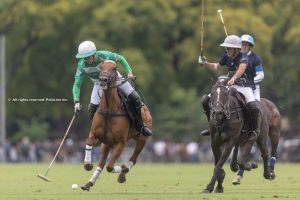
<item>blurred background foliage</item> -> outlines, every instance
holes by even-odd
[[[6,40],[7,98],[66,98],[68,102],[7,102],[7,136],[16,139],[26,134],[34,141],[42,140],[46,138],[62,137],[73,112],[72,86],[77,63],[75,56],[79,43],[85,40],[91,40],[95,42],[98,49],[113,51],[123,55],[131,65],[137,78],[137,82],[153,115],[155,137],[170,137],[177,141],[193,140],[206,125],[206,120],[203,113],[200,101],[202,95],[209,92],[212,82],[217,76],[226,73],[222,69],[215,73],[196,64],[200,50],[201,20],[201,0],[96,0],[0,0],[0,34],[5,34]],[[228,33],[239,35],[246,33],[253,35],[256,43],[254,51],[262,57],[265,73],[265,78],[261,85],[263,97],[267,97],[276,103],[282,114],[290,125],[284,129],[286,135],[292,137],[299,131],[300,94],[297,92],[299,87],[300,68],[297,63],[300,52],[300,16],[298,12],[300,1],[296,0],[287,1],[283,0],[206,0],[204,6],[204,53],[208,60],[217,62],[224,51],[219,45],[226,37],[217,10],[222,9]],[[93,84],[87,78],[82,88],[82,102],[85,108],[83,113],[76,122],[74,130],[77,138],[86,138],[90,125],[87,109]]]

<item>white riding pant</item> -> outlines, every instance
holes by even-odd
[[[255,101],[254,92],[253,94],[253,89],[250,87],[244,87],[236,85],[234,85],[230,86],[234,88],[238,90],[237,91],[243,94],[245,98],[246,103],[248,103],[254,101]]]
[[[99,105],[101,100],[102,94],[102,89],[99,82],[95,83],[94,84],[91,96],[90,103],[94,104],[95,105]]]
[[[128,81],[124,82],[123,81],[125,80],[119,79],[121,80],[117,80],[117,85],[120,90],[128,97],[134,90],[130,83]],[[123,76],[118,72],[117,71],[118,75],[118,78],[120,78]]]
[[[95,105],[99,105],[101,100],[102,94],[102,89],[99,82],[95,83],[94,84],[94,85],[91,96],[90,103],[94,104]],[[117,85],[120,90],[128,97],[134,90],[130,83],[127,81],[123,83],[121,83],[125,80],[120,79],[118,80],[117,81]],[[118,71],[118,78],[122,78],[122,76]]]
[[[258,101],[260,101],[260,85],[259,84],[255,84],[255,88],[254,93],[255,99]]]

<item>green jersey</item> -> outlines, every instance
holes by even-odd
[[[77,69],[73,86],[73,97],[74,101],[79,101],[80,99],[80,88],[85,76],[88,76],[90,79],[94,84],[99,83],[100,64],[102,59],[107,60],[119,61],[124,68],[127,73],[131,73],[133,71],[132,70],[130,66],[124,57],[118,54],[108,51],[97,51],[95,54],[95,59],[92,64],[87,64],[84,60],[83,58],[79,60],[77,67]]]

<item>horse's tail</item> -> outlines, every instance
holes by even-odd
[[[281,132],[281,115],[276,105],[271,101],[265,98],[261,98],[261,104],[266,108],[268,113],[269,129],[269,136],[271,141],[272,149],[271,156],[276,158],[277,156],[277,147],[278,145]]]

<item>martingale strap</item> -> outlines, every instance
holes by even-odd
[[[126,113],[124,112],[112,112],[114,113],[108,112],[101,112],[99,111],[97,112],[106,118],[107,117],[113,117],[126,116]]]

